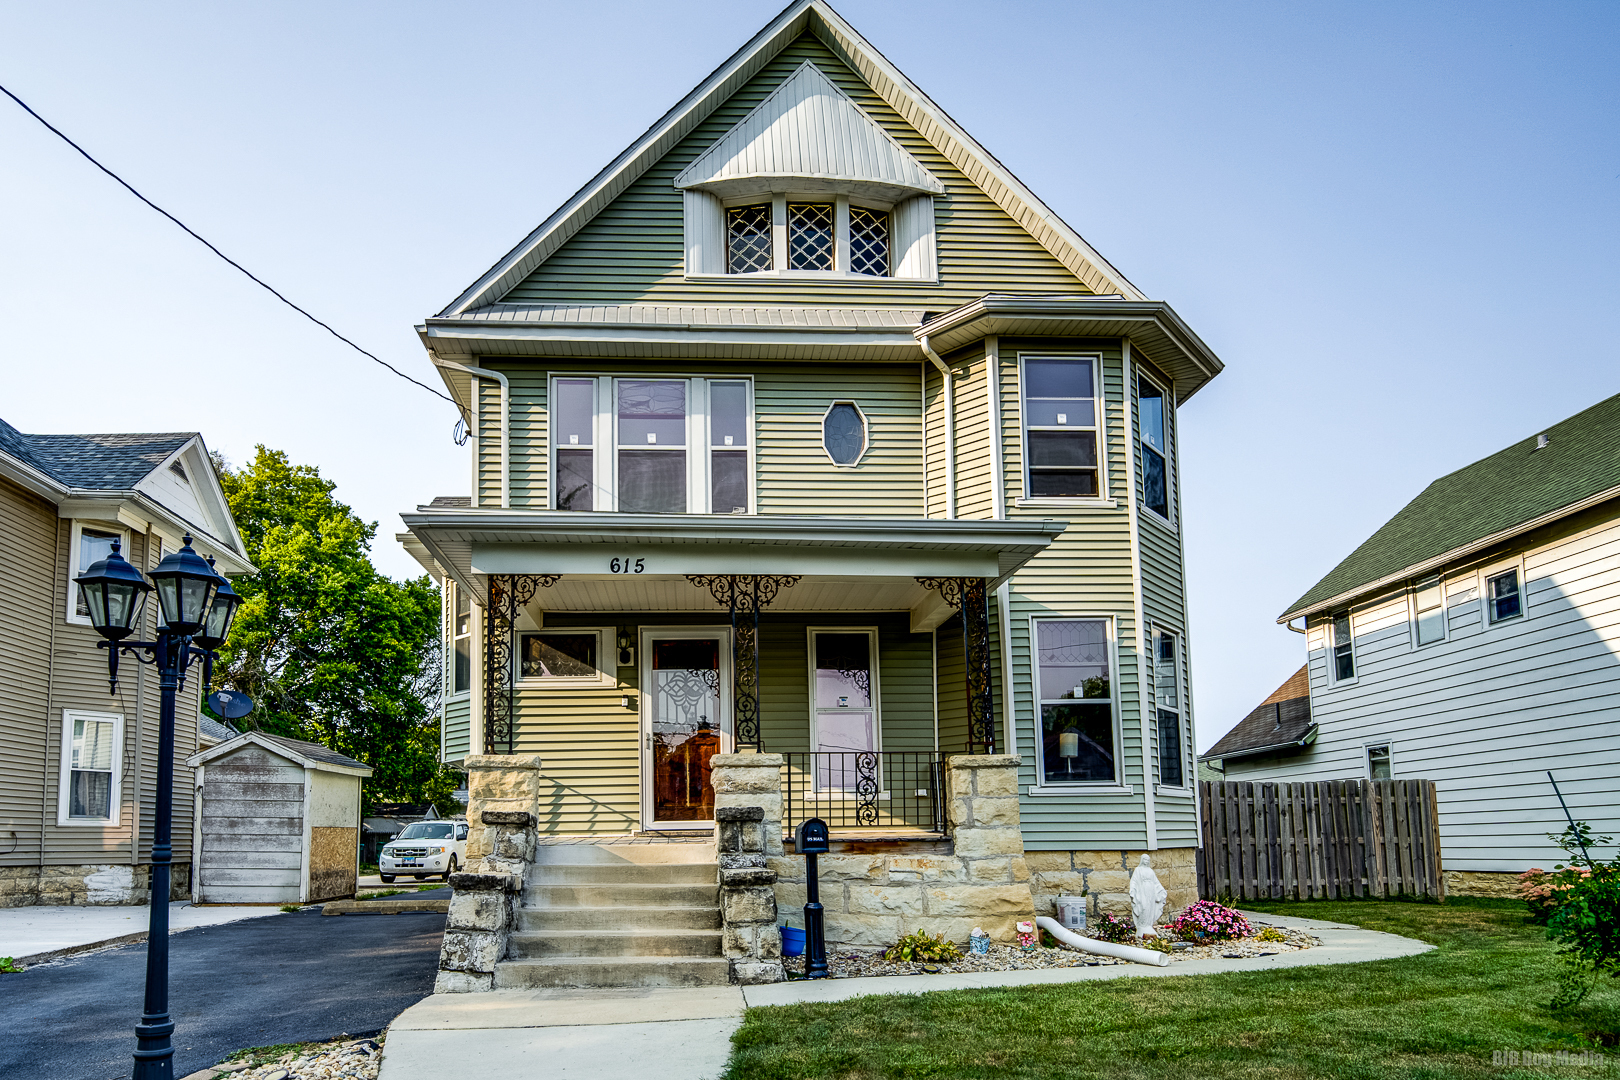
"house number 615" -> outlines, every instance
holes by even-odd
[[[627,557],[622,559],[618,558],[612,559],[610,563],[610,572],[615,574],[626,573],[641,574],[645,571],[644,558],[631,559]]]

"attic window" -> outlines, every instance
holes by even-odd
[[[770,203],[729,208],[726,218],[728,237],[728,272],[735,274],[769,270],[772,266],[772,207]]]
[[[788,203],[788,224],[789,268],[795,270],[829,271],[834,269],[834,205],[829,203]]]
[[[882,277],[889,275],[889,214],[852,205],[849,209],[850,268],[854,273]]]
[[[169,464],[169,470],[183,480],[190,481],[180,461],[177,459]]]

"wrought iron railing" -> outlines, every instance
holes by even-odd
[[[846,836],[930,834],[943,837],[946,833],[945,755],[937,752],[818,752],[810,753],[783,753],[783,826],[790,834],[804,819],[821,818],[836,832]]]

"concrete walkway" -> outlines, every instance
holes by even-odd
[[[533,1075],[541,1062],[547,1075],[573,1080],[612,1080],[641,1073],[665,1080],[714,1080],[726,1067],[730,1036],[740,1025],[745,1007],[839,1001],[864,995],[899,994],[1023,985],[1049,985],[1104,979],[1177,976],[1362,962],[1416,955],[1434,948],[1426,943],[1345,924],[1246,912],[1251,923],[1308,931],[1322,940],[1321,947],[1266,957],[1177,961],[1164,968],[1133,965],[786,982],[764,986],[684,989],[531,990],[432,996],[403,1012],[389,1028],[379,1080],[440,1080],[465,1068],[487,1080],[515,1080]]]
[[[145,940],[150,913],[146,905],[95,905],[91,906],[36,906],[0,909],[0,956],[10,956],[25,965],[107,946]],[[171,903],[169,916],[171,932],[280,914],[277,905],[229,906],[194,906],[184,901]]]

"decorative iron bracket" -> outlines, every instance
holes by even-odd
[[[963,631],[966,693],[968,710],[970,751],[995,753],[995,739],[989,633],[988,592],[984,578],[917,577],[917,582],[925,588],[938,591],[944,602],[960,612]]]
[[[514,655],[513,633],[519,608],[528,604],[539,589],[553,586],[562,575],[542,574],[538,575],[491,575],[484,622],[486,657],[484,676],[485,685],[484,744],[486,753],[514,753],[517,736],[515,686],[518,663]]]
[[[793,586],[801,580],[801,575],[686,575],[689,582],[695,586],[708,589],[716,602],[728,610],[733,633],[734,717],[733,733],[735,745],[763,749],[760,725],[758,635],[760,611],[774,601],[781,589]]]

